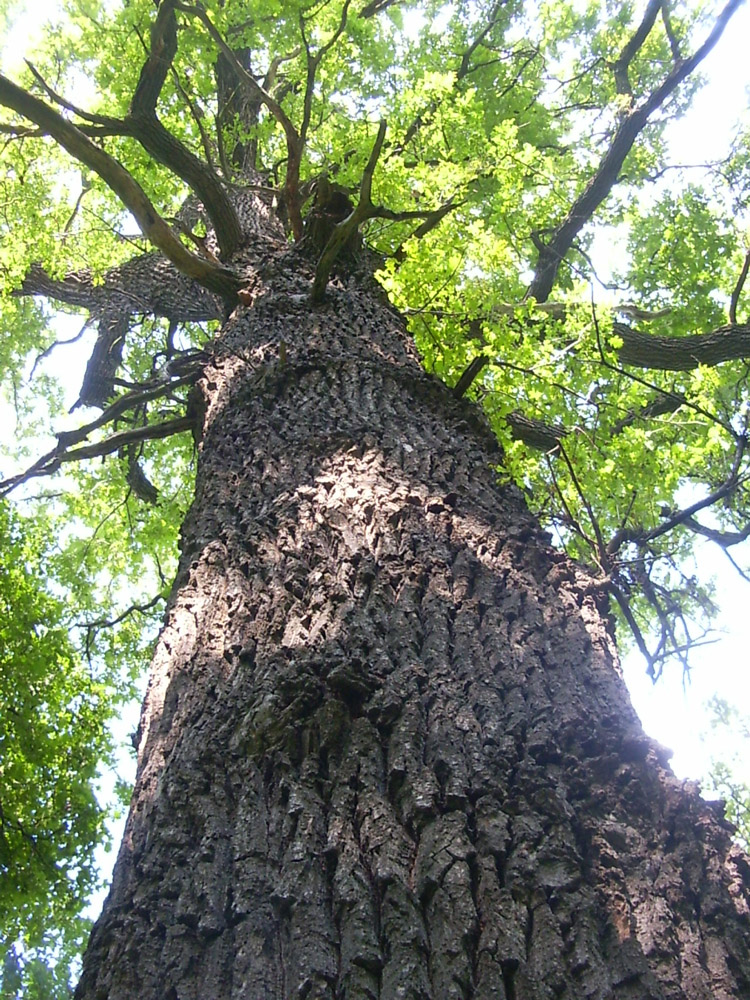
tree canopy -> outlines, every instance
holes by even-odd
[[[70,793],[89,816],[72,843],[59,847],[60,808],[49,823],[47,847],[60,852],[50,887],[67,868],[83,886],[90,870],[83,857],[101,822],[92,795],[93,761],[107,749],[100,724],[139,667],[173,567],[177,530],[190,498],[193,457],[189,392],[224,315],[252,297],[233,262],[241,251],[242,190],[260,192],[297,242],[314,214],[328,218],[310,304],[324,297],[333,263],[358,231],[377,261],[379,279],[394,305],[407,316],[426,368],[460,395],[476,396],[505,451],[498,474],[521,485],[530,505],[572,556],[588,565],[621,622],[620,639],[637,645],[654,677],[671,656],[683,661],[711,624],[711,586],[688,567],[696,537],[711,539],[746,573],[742,545],[750,536],[748,428],[747,215],[750,180],[748,132],[739,128],[729,152],[707,149],[700,170],[669,161],[668,128],[689,110],[706,59],[742,2],[465,2],[382,0],[211,2],[64,0],[12,76],[0,76],[2,335],[0,345],[3,403],[17,429],[3,445],[0,489],[19,498],[20,514],[3,513],[2,565],[37,567],[2,578],[8,625],[0,624],[5,717],[24,708],[30,691],[56,733],[40,763],[54,782],[54,747],[71,739],[68,764],[82,755]],[[72,415],[63,404],[70,348],[58,335],[60,313],[82,314],[80,339],[92,352]],[[21,828],[31,804],[3,796],[3,845],[15,865],[30,842]],[[20,9],[8,0],[0,8],[9,33]],[[60,630],[76,629],[77,654]],[[43,943],[27,926],[27,947]]]

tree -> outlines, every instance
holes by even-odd
[[[91,926],[79,914],[97,879],[92,852],[104,837],[104,811],[97,802],[94,786],[97,768],[107,761],[111,752],[106,725],[111,710],[109,689],[85,670],[67,633],[69,618],[62,602],[45,594],[43,584],[32,568],[40,552],[49,552],[51,544],[37,525],[24,525],[2,506],[0,512],[3,559],[0,569],[0,683],[0,747],[2,751],[2,793],[0,797],[0,869],[3,875],[0,921],[3,949],[2,996],[14,996],[16,984],[25,986],[24,996],[51,998],[58,985],[42,955],[69,950],[79,954]],[[13,946],[21,939],[24,950]],[[56,963],[65,970],[67,961]]]
[[[739,749],[721,759],[713,759],[707,777],[707,785],[718,793],[725,802],[727,816],[736,827],[736,838],[746,851],[750,845],[750,787],[741,777],[744,757]],[[728,734],[732,734],[741,747],[750,739],[750,725],[747,717],[740,717],[738,712],[721,699],[714,697],[709,704],[712,713],[711,728],[722,729]]]
[[[398,3],[252,4],[128,3],[113,14],[83,0],[72,5],[75,32],[58,30],[19,84],[0,76],[7,163],[3,253],[13,361],[52,347],[29,296],[86,310],[98,331],[78,402],[102,412],[71,430],[5,489],[116,454],[76,501],[46,497],[45,517],[74,513],[111,533],[118,488],[131,545],[126,554],[105,533],[114,581],[161,550],[193,439],[200,459],[139,728],[137,783],[109,897],[89,944],[76,997],[679,997],[743,997],[750,986],[750,882],[721,813],[671,776],[665,751],[644,736],[620,678],[609,615],[611,597],[656,676],[668,655],[684,656],[705,594],[681,569],[694,532],[729,548],[748,538],[746,324],[738,320],[745,277],[737,218],[693,182],[638,202],[637,191],[664,166],[664,127],[688,105],[696,71],[741,4],[698,14],[660,2],[629,6]],[[627,223],[630,254],[612,302],[590,303],[595,226]],[[748,156],[740,147],[719,169],[741,210]],[[98,87],[84,110],[65,96],[82,73]],[[579,562],[553,548],[518,485]],[[58,179],[73,163],[81,173],[80,193]]]

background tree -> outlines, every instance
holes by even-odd
[[[51,347],[40,296],[88,313],[97,335],[78,401],[102,412],[59,433],[51,451],[5,483],[6,490],[65,469],[73,491],[39,497],[38,516],[72,525],[60,537],[61,581],[90,608],[89,579],[116,595],[152,561],[165,582],[171,533],[190,493],[191,429],[201,450],[197,487],[139,732],[139,780],[110,903],[94,937],[79,996],[100,995],[158,995],[236,987],[241,995],[458,996],[636,995],[740,996],[749,979],[740,875],[726,882],[727,835],[695,797],[680,796],[631,715],[600,616],[610,596],[656,676],[668,656],[685,657],[708,594],[681,569],[696,532],[729,549],[747,539],[747,327],[740,312],[748,259],[740,248],[748,160],[742,148],[716,170],[712,193],[686,183],[635,195],[665,169],[664,126],[688,106],[697,71],[740,3],[694,13],[660,2],[616,7],[377,3],[194,5],[165,1],[110,12],[71,3],[65,29],[52,30],[20,84],[0,77],[7,138],[2,260],[6,280],[4,369],[14,374]],[[613,295],[592,300],[596,230],[625,225],[630,253]],[[133,619],[161,596],[83,622],[87,654],[102,659],[102,624]],[[551,553],[509,482],[515,481],[588,576]],[[17,410],[29,427],[55,417],[53,392],[30,398],[11,374]],[[429,376],[420,371],[392,304],[407,315]],[[466,392],[477,395],[505,454],[499,454]],[[81,78],[97,82],[81,108],[67,96]],[[391,305],[369,280],[376,269]]]
[[[716,729],[722,729],[733,737],[734,746],[732,752],[725,755],[723,759],[713,759],[707,777],[707,786],[725,801],[727,816],[737,828],[737,839],[746,851],[750,845],[750,788],[743,778],[743,763],[746,758],[747,743],[750,738],[750,728],[747,717],[741,716],[737,709],[730,706],[722,699],[714,698],[710,705],[712,711],[711,726]]]

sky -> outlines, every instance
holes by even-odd
[[[716,694],[750,715],[750,583],[742,580],[717,547],[704,542],[697,550],[696,559],[701,576],[716,574],[716,600],[722,610],[716,628],[724,631],[719,641],[695,653],[690,678],[686,680],[678,663],[668,666],[656,686],[647,677],[643,660],[638,654],[625,657],[624,671],[633,701],[648,734],[674,751],[672,766],[679,778],[699,778],[706,772],[711,756],[727,758],[733,746],[711,731],[707,701]],[[715,157],[726,147],[733,123],[748,110],[748,89],[750,85],[750,61],[746,55],[750,38],[750,8],[746,5],[736,15],[731,26],[702,67],[711,82],[697,97],[689,116],[671,129],[669,140],[674,160],[684,163],[699,163]],[[4,53],[4,71],[12,74],[15,58],[8,60],[9,49],[17,59],[28,45],[31,29],[28,22],[21,26]],[[55,355],[56,367],[70,365],[72,402],[76,397],[82,371],[81,352],[64,360],[60,350]],[[62,336],[78,332],[81,320],[64,317]],[[744,765],[744,780],[750,783],[750,753]],[[124,732],[135,727],[130,719],[123,724]],[[120,834],[114,832],[116,844]]]

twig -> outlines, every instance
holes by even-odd
[[[578,535],[583,539],[593,552],[597,551],[594,540],[587,535],[579,521],[574,515],[570,508],[560,487],[551,459],[550,452],[544,456],[552,479],[553,485],[557,494],[569,524]]]
[[[121,134],[126,135],[131,131],[127,123],[123,120],[109,116],[88,113],[79,107],[68,101],[50,87],[30,60],[23,59],[35,79],[53,102],[73,113],[88,123],[104,126],[110,129],[118,129]]]
[[[743,579],[750,583],[750,575],[738,565],[727,548],[723,547],[724,553],[731,564]]]
[[[81,622],[75,623],[75,627],[84,629],[90,631],[113,627],[120,623],[134,613],[138,613],[145,614],[159,603],[165,600],[164,595],[160,593],[145,604],[133,604],[120,614],[112,619],[100,619],[90,622]]]
[[[642,633],[636,621],[627,597],[614,582],[610,582],[610,589],[617,602],[630,629],[637,645],[647,664],[647,672],[652,680],[656,680],[657,676],[654,665],[658,657],[650,653],[646,644]]]
[[[557,447],[568,469],[574,487],[586,511],[596,539],[596,546],[594,550],[599,567],[606,573],[610,567],[606,548],[600,526],[589,501],[580,483],[572,463],[562,442],[559,441]]]

